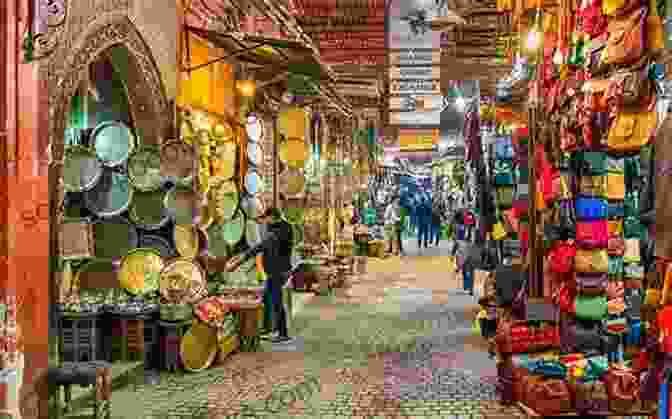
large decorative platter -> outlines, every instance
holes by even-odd
[[[239,212],[238,216],[230,220],[223,224],[222,232],[224,240],[232,247],[236,245],[243,237],[245,229],[245,218],[243,214]]]
[[[185,258],[194,258],[198,255],[200,247],[200,239],[198,229],[194,226],[190,224],[186,225],[182,225],[176,224],[174,228],[173,236],[176,248],[179,255]]]
[[[167,193],[165,197],[165,206],[169,213],[175,220],[176,224],[192,224],[196,211],[196,206],[198,195],[193,189],[194,188],[184,185],[177,185]]]
[[[160,282],[160,293],[162,297],[171,302],[193,304],[201,300],[207,296],[207,290],[205,274],[202,268],[190,259],[181,258],[172,261],[164,267],[161,273]],[[177,301],[175,297],[180,297]]]
[[[133,197],[133,191],[128,178],[125,174],[114,172],[110,170],[104,170],[101,178],[97,185],[92,189],[84,193],[84,200],[86,208],[99,217],[111,217],[121,214],[129,208]]]
[[[94,153],[84,147],[76,146],[69,146],[65,152],[65,157],[63,169],[63,180],[65,192],[82,192],[94,188],[99,181],[103,173],[103,166]]]
[[[287,168],[280,176],[280,187],[282,192],[286,195],[291,197],[294,196],[299,195],[304,192],[305,188],[305,178],[303,172],[299,169],[291,168]]]
[[[119,216],[97,221],[93,226],[95,247],[95,255],[97,258],[110,259],[115,259],[124,257],[130,251],[138,246],[139,236],[135,226],[121,216]]]
[[[135,295],[140,295],[147,294],[159,290],[159,281],[161,272],[164,266],[164,263],[159,252],[154,249],[142,248],[138,248],[128,253],[122,260],[119,276],[120,286],[128,292]]]
[[[128,168],[129,178],[132,184],[137,190],[144,191],[153,191],[157,190],[161,187],[163,180],[161,172],[161,159],[160,150],[157,148],[146,147],[138,150],[129,157]]]
[[[133,201],[129,209],[129,216],[131,220],[145,230],[153,230],[161,228],[169,221],[170,215],[165,205],[166,197],[166,192],[162,190],[146,191],[140,191],[136,190],[133,197]]]
[[[127,161],[135,147],[135,137],[129,128],[124,123],[116,121],[101,122],[92,133],[92,141],[95,152],[98,158],[102,161],[105,166],[112,167],[120,165]]]

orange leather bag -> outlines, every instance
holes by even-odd
[[[608,29],[609,36],[606,47],[602,56],[602,61],[611,65],[626,65],[631,64],[639,60],[643,55],[646,48],[647,23],[648,7],[641,7],[623,16],[610,18]]]

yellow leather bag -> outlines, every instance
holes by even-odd
[[[625,174],[609,173],[606,177],[606,198],[612,200],[624,200],[626,192],[625,179]]]
[[[608,254],[606,249],[577,249],[577,251],[574,262],[575,271],[583,273],[608,273]]]
[[[657,123],[657,114],[655,111],[631,112],[621,111],[617,116],[609,131],[607,145],[610,151],[619,152],[627,152],[638,151],[644,146],[648,144],[653,137]]]
[[[507,233],[501,221],[498,221],[493,227],[492,236],[493,240],[500,241],[498,240],[503,240],[507,235]]]
[[[665,33],[662,20],[658,13],[656,0],[650,0],[649,11],[649,15],[647,19],[647,41],[649,52],[656,53],[662,51],[665,47]]]
[[[623,232],[623,220],[609,220],[608,223],[608,231],[610,236],[622,236]]]

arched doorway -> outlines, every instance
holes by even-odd
[[[65,133],[69,118],[71,103],[81,85],[89,73],[92,64],[104,58],[112,62],[117,71],[123,74],[126,97],[136,136],[144,143],[159,144],[168,136],[172,125],[171,108],[166,97],[165,89],[156,64],[149,48],[134,25],[124,13],[106,15],[88,26],[88,30],[75,41],[62,65],[50,75],[49,86],[49,129],[51,161],[49,170],[50,232],[50,253],[51,257],[50,282],[51,304],[56,296],[55,271],[57,257],[59,253],[59,225],[62,217],[61,204],[64,194],[62,186],[62,173],[65,143]],[[49,311],[53,320],[53,310]]]

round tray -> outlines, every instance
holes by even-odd
[[[280,183],[283,194],[290,197],[299,195],[303,193],[305,189],[305,178],[303,173],[300,169],[292,168],[287,168],[280,176]]]
[[[102,220],[97,221],[93,226],[95,255],[97,258],[112,259],[122,258],[132,250],[138,246],[139,239],[137,229],[125,217],[117,216]]]
[[[218,349],[217,334],[215,329],[202,322],[195,320],[189,330],[182,339],[180,347],[180,357],[185,370],[192,372],[199,372],[208,368],[214,362]]]
[[[195,173],[195,168],[196,156],[193,147],[179,140],[170,140],[161,147],[161,157],[160,161],[161,171],[161,175],[164,177],[178,180],[193,177]]]
[[[142,191],[155,191],[161,188],[163,182],[163,178],[161,174],[161,157],[159,148],[144,147],[138,150],[130,156],[128,163],[128,168],[129,178],[135,189]]]
[[[129,218],[142,229],[147,230],[154,230],[162,228],[170,219],[169,213],[165,206],[166,192],[162,190],[146,191],[141,191],[135,190],[133,197],[133,201],[129,209]]]
[[[200,248],[200,239],[198,231],[199,231],[196,227],[190,224],[188,225],[181,225],[177,224],[174,226],[173,237],[178,254],[183,257],[193,259],[198,255]]]
[[[171,302],[176,302],[190,304],[194,304],[201,300],[207,296],[206,275],[202,268],[190,259],[181,258],[172,261],[164,267],[161,273],[160,285],[159,289],[162,297]],[[179,300],[174,300],[176,296]]]
[[[239,243],[242,238],[244,234],[246,221],[244,216],[241,212],[237,217],[228,221],[222,225],[222,234],[225,241],[228,245],[232,247]]]
[[[164,263],[159,252],[154,249],[144,248],[139,248],[131,251],[122,259],[119,275],[120,286],[128,292],[135,295],[147,294],[159,290],[159,284],[160,274],[164,266]],[[140,278],[134,281],[132,276],[137,276]]]
[[[264,131],[264,127],[263,120],[257,117],[252,115],[247,117],[246,127],[245,127],[247,135],[249,142],[259,142],[263,139]]]
[[[108,170],[104,170],[101,178],[97,185],[92,189],[85,192],[83,196],[86,208],[96,215],[105,218],[119,215],[128,209],[132,201],[133,195],[133,190],[130,185],[129,179],[126,175]]]
[[[65,152],[65,160],[63,170],[63,180],[65,192],[81,192],[93,189],[98,183],[103,173],[103,168],[101,163],[93,152],[81,146],[69,146]]]
[[[168,259],[177,256],[177,252],[172,246],[169,240],[165,238],[158,235],[148,234],[142,234],[137,247],[153,249],[159,252],[164,259]]]
[[[165,197],[164,204],[168,212],[175,220],[176,224],[192,224],[194,220],[198,195],[194,189],[185,185],[176,185],[175,187],[168,191]]]
[[[93,147],[98,158],[102,161],[105,166],[112,167],[120,165],[127,161],[132,152],[135,147],[135,137],[129,127],[122,122],[116,121],[107,121],[99,124],[93,131],[91,136]]]
[[[240,205],[241,197],[236,182],[232,179],[224,181],[219,181],[212,186],[210,192],[210,200],[212,201],[214,208],[214,219],[221,222],[232,219],[235,216]]]

